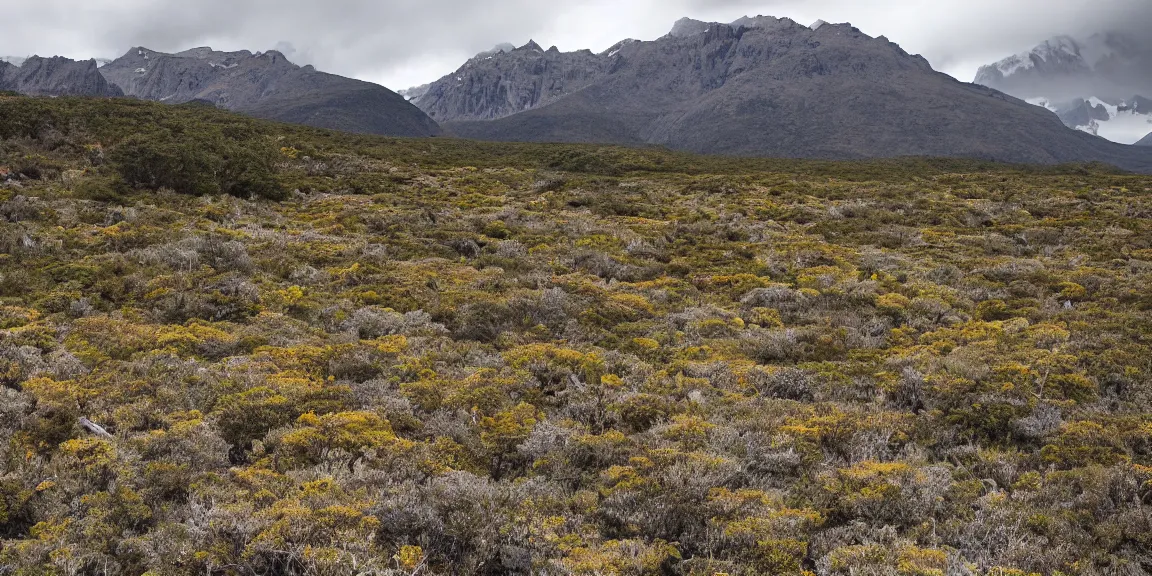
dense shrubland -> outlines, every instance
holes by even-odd
[[[1091,167],[1033,169],[934,160],[845,164],[701,158],[652,150],[377,139],[251,121],[200,107],[0,97],[0,574],[664,574],[1137,575],[1152,568],[1152,179]],[[82,417],[103,426],[107,436],[83,429]]]

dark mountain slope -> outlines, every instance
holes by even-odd
[[[248,52],[217,52],[205,47],[174,54],[161,53],[142,48],[134,48],[125,55],[100,69],[108,80],[123,89],[126,94],[144,99],[175,103],[204,100],[226,109],[274,120],[353,132],[416,137],[437,135],[441,131],[434,121],[399,95],[379,85],[316,71],[312,66],[299,67],[276,51],[252,54]]]
[[[17,66],[4,62],[0,62],[0,90],[7,90],[35,96],[82,96],[111,97],[124,95],[119,89],[106,81],[99,71],[96,60],[77,61],[61,57],[46,58],[35,56],[22,60],[22,65]]]
[[[753,27],[710,24],[697,33],[683,32],[699,28],[678,24],[681,33],[650,42],[627,43],[607,57],[606,73],[584,88],[541,107],[490,122],[446,122],[445,129],[462,137],[497,140],[650,143],[693,152],[823,158],[853,158],[911,155],[962,156],[1016,162],[1048,163],[1099,160],[1138,170],[1152,170],[1152,153],[1117,145],[1065,128],[1053,113],[990,89],[960,82],[933,70],[925,59],[907,53],[884,38],[871,38],[849,25],[821,25],[813,29],[783,18],[746,19]]]

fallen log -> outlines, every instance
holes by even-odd
[[[79,418],[79,425],[92,434],[105,439],[112,439],[113,435],[106,431],[104,428],[84,417]]]

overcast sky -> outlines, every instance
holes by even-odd
[[[806,25],[818,19],[834,22],[850,22],[872,36],[885,35],[912,53],[924,54],[935,68],[970,82],[979,66],[1030,48],[1050,36],[1064,33],[1081,34],[1123,26],[1149,28],[1152,3],[1143,0],[480,0],[0,0],[0,16],[6,22],[0,35],[0,56],[64,55],[76,58],[117,57],[136,45],[167,52],[208,45],[217,49],[257,51],[277,47],[299,64],[313,64],[321,70],[377,82],[396,90],[431,81],[457,69],[468,57],[504,41],[520,45],[533,38],[545,48],[554,45],[565,51],[588,48],[598,52],[625,38],[652,40],[666,33],[679,17],[728,22],[744,15],[788,16]]]

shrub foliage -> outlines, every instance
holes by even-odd
[[[0,575],[500,574],[727,575],[1090,575],[1146,573],[1152,559],[1152,179],[1095,166],[1020,167],[921,159],[860,163],[704,158],[651,149],[383,139],[254,121],[207,108],[108,100],[0,98]]]

